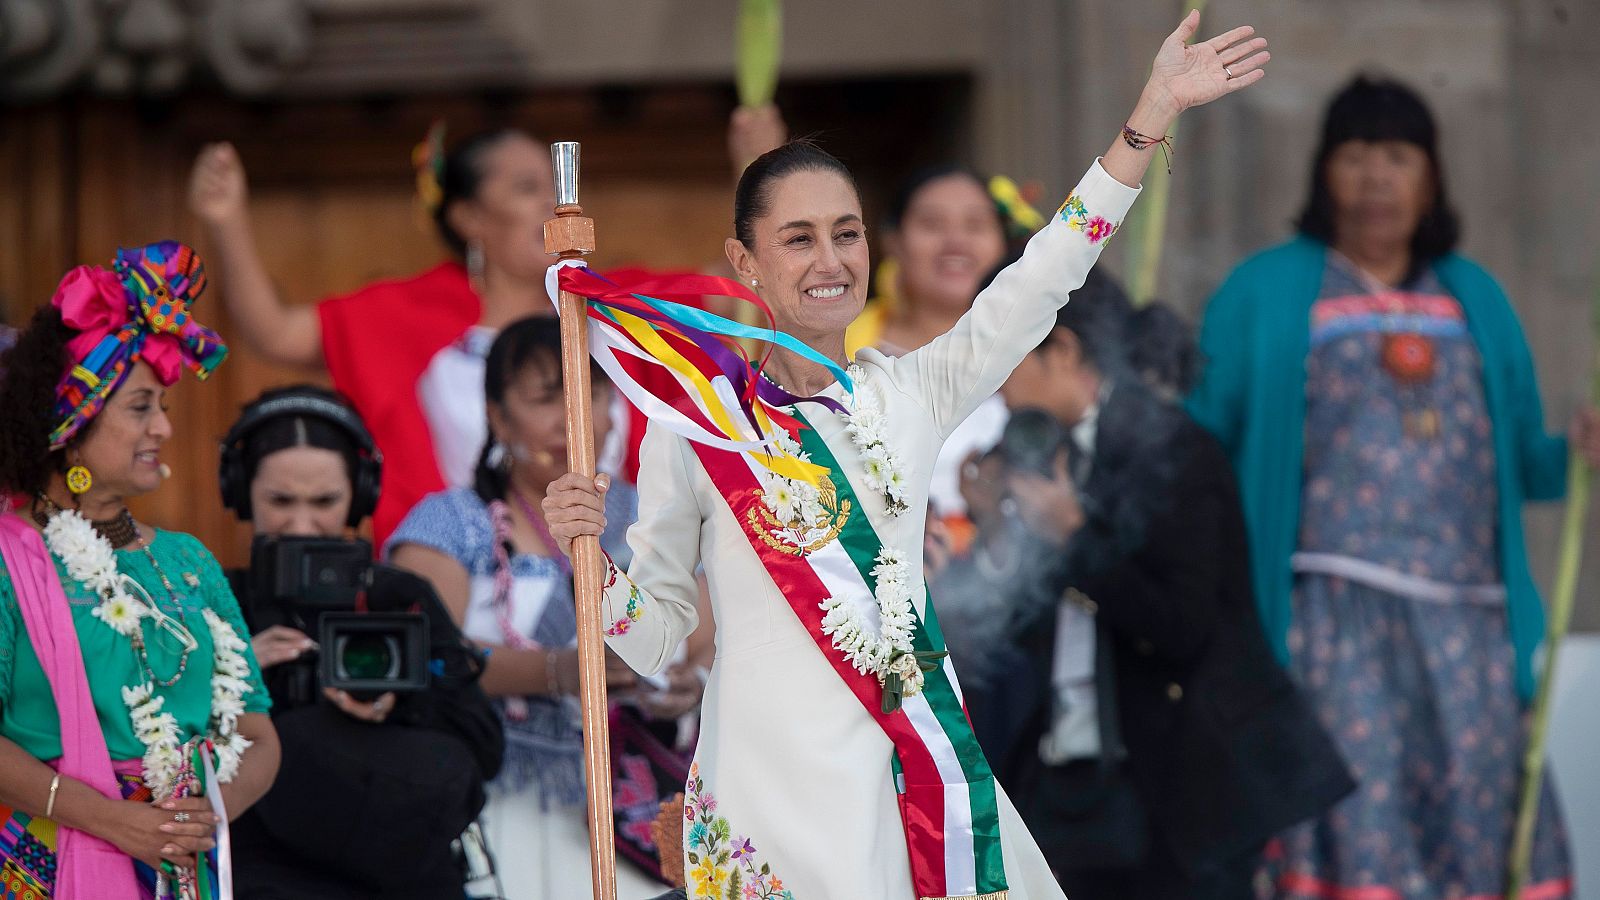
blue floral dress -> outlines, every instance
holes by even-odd
[[[1289,645],[1293,672],[1349,763],[1360,788],[1318,820],[1295,827],[1269,850],[1268,879],[1277,898],[1421,899],[1501,897],[1505,883],[1527,723],[1513,683],[1513,658],[1498,560],[1495,462],[1481,363],[1458,302],[1427,272],[1395,290],[1376,284],[1346,260],[1331,252],[1311,326],[1301,527]],[[1541,804],[1529,897],[1565,898],[1573,891],[1560,815],[1548,783]]]
[[[575,698],[531,696],[496,700],[507,740],[501,773],[489,786],[483,822],[499,880],[506,897],[586,897],[590,892],[580,716]],[[404,543],[428,547],[457,560],[472,580],[462,632],[470,639],[485,645],[507,644],[493,601],[496,564],[493,527],[487,505],[471,489],[455,488],[429,495],[411,510],[386,543],[386,555]],[[519,552],[509,557],[513,579],[506,612],[510,627],[544,647],[561,648],[576,644],[576,614],[570,576],[553,557]],[[637,494],[629,485],[616,483],[606,495],[607,530],[600,542],[620,564],[630,556],[624,533],[637,516]],[[618,866],[619,896],[645,896],[659,893],[661,885],[628,866]]]

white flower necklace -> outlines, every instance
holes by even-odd
[[[886,545],[880,547],[872,573],[876,581],[875,599],[879,614],[878,629],[871,629],[862,608],[830,596],[819,605],[825,613],[820,630],[859,673],[875,675],[885,689],[883,711],[888,714],[898,708],[904,696],[915,696],[924,688],[924,673],[933,669],[944,653],[919,653],[912,649],[915,622],[910,564],[894,549]],[[847,370],[856,387],[851,410],[845,417],[845,430],[860,456],[868,487],[882,495],[889,515],[896,518],[909,509],[906,493],[907,482],[903,460],[887,441],[887,420],[874,388],[867,383],[861,366],[852,363]],[[815,484],[773,475],[761,495],[772,514],[801,539],[828,528],[828,520],[839,512]],[[810,458],[788,434],[780,431],[776,439],[780,449],[807,462]]]
[[[136,736],[144,746],[143,767],[145,782],[157,800],[165,800],[176,791],[185,756],[177,721],[171,713],[162,711],[166,698],[157,694],[153,674],[149,667],[140,620],[149,616],[163,622],[163,626],[181,635],[192,650],[193,638],[151,604],[135,598],[128,590],[129,586],[144,594],[143,588],[119,570],[111,543],[75,510],[59,510],[51,516],[44,530],[47,546],[62,562],[70,577],[86,585],[100,601],[91,614],[128,639],[140,657],[147,679],[141,684],[121,688]],[[218,755],[217,778],[225,784],[237,774],[241,756],[251,743],[237,732],[237,718],[244,712],[243,695],[253,689],[247,681],[250,669],[243,652],[246,646],[228,623],[209,608],[201,611],[213,641],[212,700],[207,736]]]

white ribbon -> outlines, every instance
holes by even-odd
[[[662,401],[636,381],[621,365],[615,354],[623,353],[659,366],[671,374],[692,400],[699,395],[681,373],[663,364],[636,345],[613,325],[590,318],[589,325],[591,354],[616,387],[650,420],[689,440],[716,448],[744,453],[772,450],[775,441],[755,439],[736,440],[711,432],[676,408]],[[748,424],[739,418],[737,397],[726,377],[720,375],[710,380],[711,384],[738,427],[748,432]],[[583,260],[560,260],[546,270],[546,292],[560,315],[559,269],[566,267],[587,267]]]
[[[212,753],[207,749],[201,752],[205,779],[206,796],[219,823],[216,832],[217,866],[219,891],[217,900],[233,900],[233,876],[231,860],[231,842],[229,820],[222,796],[221,786],[212,761]]]

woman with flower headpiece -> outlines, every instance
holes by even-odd
[[[705,690],[700,737],[685,792],[683,853],[690,897],[1059,900],[1063,892],[978,748],[927,589],[921,559],[932,464],[953,429],[995,391],[1051,328],[1134,200],[1153,153],[1180,112],[1261,81],[1267,45],[1248,26],[1193,45],[1197,11],[1162,42],[1139,102],[1115,139],[1015,264],[1003,271],[949,330],[901,357],[865,348],[851,360],[844,332],[861,311],[870,264],[859,193],[847,167],[813,143],[793,142],[755,159],[740,179],[726,255],[743,283],[720,287],[771,311],[773,351],[759,374],[712,337],[737,330],[693,312],[631,297],[581,268],[556,271],[561,287],[590,298],[591,345],[608,371],[621,354],[643,353],[682,374],[685,391],[658,399],[642,453],[638,521],[627,534],[634,556],[628,568],[601,565],[607,644],[639,672],[659,671],[697,622],[697,570],[703,567],[716,623],[716,658]],[[605,531],[607,479],[568,473],[549,486],[542,507],[558,547]],[[638,385],[612,375],[621,390],[637,393]]]
[[[847,353],[869,346],[894,357],[910,353],[951,328],[968,309],[987,280],[1047,221],[1025,201],[1013,181],[1000,175],[987,180],[966,166],[945,163],[918,170],[899,185],[885,212],[884,257],[874,275],[876,294],[846,333]],[[996,445],[1009,414],[1002,398],[995,393],[951,434],[934,464],[930,503],[932,515],[950,529],[957,553],[964,550],[973,529],[961,483],[963,464],[970,473],[973,456]]]
[[[263,795],[277,771],[278,750],[264,689],[237,603],[213,556],[193,537],[135,521],[125,502],[156,489],[166,475],[159,449],[172,434],[165,395],[186,367],[203,379],[227,354],[217,335],[194,321],[189,308],[205,286],[204,269],[192,250],[172,241],[118,252],[112,269],[84,266],[71,271],[0,362],[0,490],[25,498],[15,513],[0,517],[0,815],[0,896],[208,899],[232,888],[225,823]]]
[[[553,176],[547,147],[525,132],[504,127],[468,136],[446,150],[442,124],[414,151],[418,199],[454,258],[408,278],[381,281],[314,304],[286,304],[278,294],[259,255],[250,225],[246,172],[231,144],[208,145],[198,156],[191,179],[190,207],[206,226],[226,304],[247,343],[274,363],[304,367],[326,366],[337,389],[348,397],[370,426],[384,460],[382,491],[373,519],[374,543],[380,547],[412,506],[429,494],[447,488],[469,488],[486,435],[483,397],[484,361],[498,330],[521,317],[554,314],[544,288],[543,224],[554,206]],[[768,117],[735,116],[729,127],[734,150],[773,131]]]

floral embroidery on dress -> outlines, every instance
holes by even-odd
[[[639,621],[643,615],[642,595],[639,588],[629,580],[629,592],[624,615],[616,619],[605,631],[606,636],[619,636],[627,634],[633,623]],[[624,573],[623,578],[628,578]]]
[[[1117,231],[1118,225],[1098,215],[1091,216],[1081,198],[1074,192],[1068,196],[1056,213],[1071,229],[1083,232],[1091,244],[1097,244],[1111,237]]]
[[[706,791],[698,770],[698,763],[693,763],[686,786],[685,819],[688,824],[685,834],[686,854],[689,867],[687,877],[690,897],[712,900],[795,900],[794,896],[771,871],[769,864],[757,862],[757,851],[749,837],[733,836],[728,818],[716,814],[717,802],[714,796]]]

